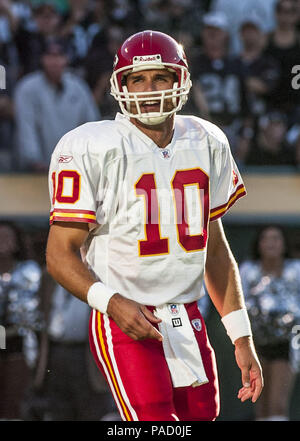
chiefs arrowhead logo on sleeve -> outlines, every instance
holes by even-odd
[[[238,181],[238,177],[235,171],[233,169],[233,186],[235,187],[237,185]]]
[[[211,209],[210,212],[210,221],[211,221],[215,220],[224,215],[235,202],[241,197],[246,195],[246,190],[244,185],[242,181],[240,181],[238,173],[234,170],[232,170],[232,176],[231,174],[232,184],[232,191],[230,195],[230,196],[225,203]],[[239,181],[241,183],[238,185]]]

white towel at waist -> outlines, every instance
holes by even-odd
[[[195,387],[208,382],[198,344],[184,304],[179,304],[173,305],[167,304],[162,306],[156,307],[156,311],[155,315],[163,321],[159,325],[159,329],[163,336],[163,347],[174,387],[183,387],[191,385]]]

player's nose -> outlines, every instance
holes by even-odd
[[[144,93],[147,92],[149,92],[149,95],[145,95],[145,98],[156,98],[160,95],[156,95],[152,93],[158,91],[158,89],[156,85],[156,82],[151,79],[150,79],[148,80],[147,80],[144,86]]]
[[[155,79],[153,78],[149,75],[149,76],[145,78],[144,85],[144,91],[147,92],[147,91],[151,92],[157,90]]]

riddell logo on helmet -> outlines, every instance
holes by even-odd
[[[151,62],[161,62],[161,55],[157,54],[158,55],[140,56],[134,56],[133,59],[133,64],[137,63],[146,62],[144,63]]]

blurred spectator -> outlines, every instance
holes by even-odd
[[[5,65],[7,78],[9,78],[10,86],[14,86],[18,76],[19,63],[17,50],[15,42],[15,36],[19,26],[23,21],[23,15],[26,16],[26,11],[30,13],[30,8],[18,1],[12,2],[9,0],[0,0],[0,59],[1,65]],[[21,7],[24,6],[24,9]]]
[[[263,23],[263,28],[264,32],[271,32],[275,25],[274,12],[274,5],[277,0],[238,0],[240,1],[232,0],[212,0],[211,5],[211,11],[216,11],[225,14],[229,24],[230,41],[230,45],[229,49],[230,53],[236,54],[240,52],[241,46],[240,33],[239,35],[240,24],[244,18],[254,13],[256,13],[261,19]]]
[[[125,36],[124,31],[119,25],[109,25],[96,34],[92,43],[84,64],[85,70],[85,78],[93,93],[95,99],[100,111],[102,119],[114,119],[116,112],[120,110],[117,101],[110,95],[110,81],[111,71],[115,55],[123,41]]]
[[[6,82],[6,89],[0,91],[0,172],[9,173],[13,168],[12,157],[13,151],[12,140],[14,136],[14,110],[13,101],[11,96],[12,90],[10,78],[6,73],[5,84]],[[0,63],[3,67],[5,65],[0,58]]]
[[[150,0],[144,3],[142,8],[143,18],[143,29],[151,29],[156,30],[167,33],[169,30],[169,20],[170,6],[169,1],[161,0]]]
[[[261,360],[264,374],[265,384],[262,394],[256,405],[256,419],[281,420],[288,420],[288,403],[293,377],[289,361],[289,351],[292,334],[292,329],[299,319],[300,279],[300,260],[290,258],[288,245],[283,231],[280,227],[268,225],[260,230],[254,244],[253,258],[241,264],[240,271],[246,304],[252,325],[255,345]]]
[[[44,172],[48,170],[49,163],[52,152],[59,139],[68,131],[86,122],[98,120],[99,114],[90,90],[85,82],[75,75],[66,70],[68,61],[64,46],[56,40],[48,43],[42,56],[42,70],[29,74],[20,80],[16,87],[15,96],[18,159],[21,170]]]
[[[299,121],[300,113],[300,108],[299,106],[295,112],[294,113],[294,117],[291,119],[295,119],[293,123],[289,128],[287,135],[287,140],[290,146],[294,149],[295,153],[295,158],[297,167],[300,169],[300,119]]]
[[[291,253],[292,257],[296,259],[300,259],[300,228],[297,229],[297,230],[293,232],[293,240],[291,248]]]
[[[245,86],[240,63],[234,58],[228,55],[228,25],[226,17],[222,14],[218,13],[208,13],[203,18],[202,40],[203,44],[202,51],[191,60],[191,64],[193,84],[192,92],[194,100],[198,110],[199,116],[209,119],[223,129],[227,136],[233,149],[234,149],[237,132],[248,112],[245,91]]]
[[[16,31],[18,27],[19,21],[18,17],[13,9],[13,3],[9,0],[0,0],[0,42],[7,42],[12,39],[13,35]]]
[[[144,29],[146,29],[142,27],[142,15],[139,6],[138,2],[135,0],[112,0],[109,3],[110,7],[109,18],[111,24],[116,24],[122,27],[128,36],[134,33]]]
[[[299,33],[300,30],[300,0],[294,0],[295,2],[297,17],[297,29]]]
[[[111,420],[119,420],[112,397],[104,380],[100,379],[97,373],[97,368],[94,361],[90,355],[88,344],[88,323],[90,312],[88,305],[77,299],[54,282],[49,283],[46,278],[42,281],[43,296],[47,296],[47,310],[45,314],[47,318],[47,328],[42,340],[34,386],[27,395],[24,410],[24,420],[76,421],[99,421],[106,418],[108,414]]]
[[[296,164],[299,169],[300,165],[300,135],[297,139],[297,141],[295,145],[295,156]]]
[[[43,319],[40,309],[40,300],[38,294],[41,278],[41,267],[34,261],[26,258],[21,232],[12,222],[0,221],[0,324],[5,327],[6,335],[6,348],[0,351],[0,388],[1,392],[0,407],[0,418],[7,419],[20,419],[22,415],[22,406],[25,390],[30,382],[31,371],[34,367],[38,357],[38,338],[43,327]]]
[[[76,25],[80,25],[84,26],[88,19],[89,15],[91,11],[91,3],[87,0],[68,0],[69,10],[64,18],[65,20],[62,27],[61,32],[61,37],[65,33],[70,33]]]
[[[264,114],[269,106],[270,99],[277,84],[280,73],[280,69],[277,60],[265,54],[264,51],[266,43],[266,36],[263,30],[263,24],[260,17],[255,14],[251,14],[243,19],[240,26],[240,33],[242,44],[242,50],[238,57],[242,67],[242,71],[245,78],[247,98],[251,115],[254,117]]]
[[[69,10],[63,17],[61,28],[59,34],[63,39],[67,41],[70,48],[69,59],[70,65],[80,71],[81,68],[90,46],[93,39],[96,34],[103,29],[109,19],[109,13],[111,6],[106,0],[95,0],[93,3],[88,0],[69,0]]]
[[[93,7],[90,11],[90,15],[91,17],[86,30],[87,35],[88,49],[92,42],[95,35],[100,31],[108,24],[109,20],[110,3],[105,0],[94,0]]]
[[[299,58],[300,48],[299,35],[296,28],[297,20],[297,10],[294,0],[279,0],[276,4],[276,27],[273,33],[270,34],[268,44],[265,52],[280,62],[280,69],[281,73],[278,84],[272,95],[272,106],[286,113],[289,118],[293,116],[293,111],[300,105],[299,90],[293,89],[292,84],[292,67],[299,64]]]
[[[188,0],[171,0],[161,1],[153,0],[148,2],[147,7],[145,6],[143,11],[144,15],[143,29],[152,29],[168,33],[183,44],[186,50],[199,35],[199,26],[203,13],[203,2]]]
[[[59,27],[61,20],[61,16],[53,4],[49,2],[41,3],[34,7],[31,25],[20,26],[15,38],[16,43],[18,50],[19,58],[21,66],[20,75],[24,75],[40,69],[40,61],[45,45],[50,37],[52,38],[58,35]]]
[[[241,132],[235,154],[236,161],[241,165],[252,165],[263,166],[271,165],[278,166],[283,165],[292,166],[296,166],[296,155],[295,151],[287,142],[287,117],[283,114],[277,111],[272,111],[259,118],[257,130],[245,126]]]

